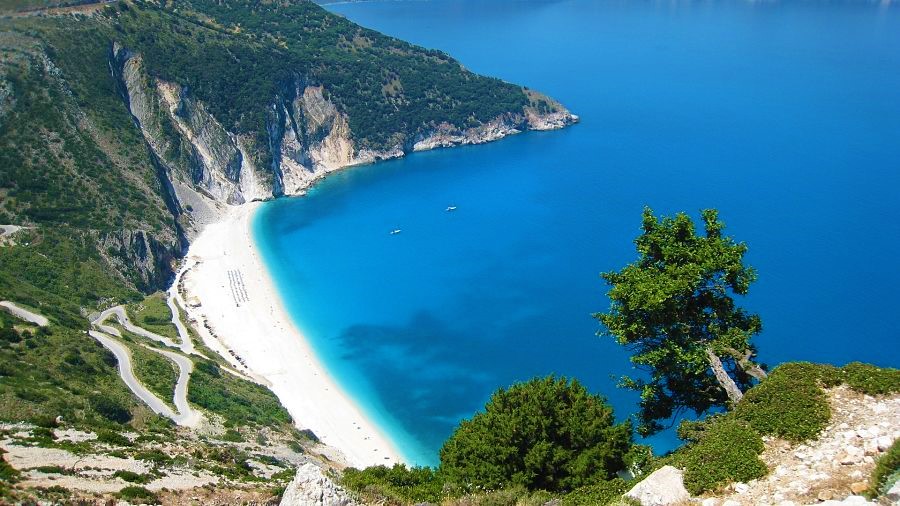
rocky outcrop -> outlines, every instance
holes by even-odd
[[[683,471],[671,466],[664,466],[651,474],[624,495],[637,501],[643,506],[664,506],[675,505],[691,498],[683,483]]]
[[[110,68],[120,85],[122,95],[150,148],[164,167],[175,195],[177,212],[186,214],[185,225],[189,235],[216,217],[221,208],[218,204],[231,205],[283,195],[298,195],[328,173],[347,167],[403,156],[408,152],[459,145],[489,142],[526,130],[544,130],[561,128],[579,120],[554,101],[528,90],[529,100],[542,103],[542,111],[530,106],[518,112],[504,114],[487,123],[468,129],[460,129],[444,123],[426,129],[411,139],[383,149],[371,149],[360,146],[354,140],[347,117],[327,96],[326,89],[298,75],[281,83],[270,104],[259,104],[268,111],[266,143],[230,131],[208,112],[208,107],[181,86],[151,78],[145,70],[141,55],[114,43],[111,51]],[[266,166],[255,166],[263,160]]]
[[[737,483],[730,486],[718,498],[709,498],[704,506],[775,504],[787,506],[805,504],[868,504],[859,496],[866,492],[869,485],[868,481],[877,460],[900,435],[900,394],[876,398],[855,392],[845,386],[829,389],[828,394],[833,416],[825,430],[814,440],[795,445],[783,440],[765,437],[765,449],[761,457],[771,471],[766,477],[746,483]]]
[[[319,467],[311,463],[306,463],[299,467],[295,476],[283,494],[280,506],[355,506],[356,504],[345,491],[328,478]]]
[[[173,272],[174,259],[180,254],[180,248],[177,242],[166,244],[162,243],[157,237],[143,230],[122,230],[106,233],[97,233],[95,239],[98,245],[98,250],[111,267],[115,269],[123,278],[134,284],[138,289],[151,291],[163,287],[169,282]]]

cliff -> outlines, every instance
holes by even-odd
[[[251,136],[227,130],[209,111],[208,107],[179,84],[152,78],[148,75],[141,55],[115,42],[111,50],[110,64],[129,110],[154,156],[164,168],[165,183],[173,189],[174,204],[189,236],[196,234],[205,224],[216,220],[224,206],[277,197],[301,194],[317,180],[336,170],[403,156],[413,151],[489,142],[527,130],[546,130],[562,128],[576,122],[578,118],[556,102],[550,111],[541,112],[530,106],[520,111],[505,113],[488,122],[469,128],[460,128],[446,122],[427,128],[410,140],[379,149],[360,146],[349,127],[348,117],[327,96],[324,86],[311,84],[298,75],[278,87],[278,92],[265,107],[269,112],[266,123],[267,142],[260,143]],[[255,166],[249,153],[264,151],[272,164],[263,167]],[[550,99],[534,92],[528,92],[533,101]]]
[[[40,237],[58,236],[63,243],[94,244],[86,258],[104,268],[123,286],[145,292],[165,287],[173,275],[175,263],[205,224],[215,222],[229,206],[302,193],[317,180],[336,170],[402,156],[420,150],[493,141],[522,131],[561,128],[578,120],[559,103],[530,89],[472,73],[443,52],[418,47],[358,26],[305,0],[262,5],[244,0],[194,0],[177,4],[132,0],[97,7],[87,12],[0,19],[0,161],[0,223],[32,227]],[[85,289],[86,306],[108,299],[111,294]],[[8,292],[37,282],[9,275]],[[35,250],[21,249],[15,255],[35,255]]]

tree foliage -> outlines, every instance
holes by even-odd
[[[724,406],[739,400],[743,391],[751,385],[751,377],[763,378],[766,373],[751,361],[757,352],[749,340],[762,329],[760,318],[736,305],[732,295],[745,295],[756,276],[755,271],[742,262],[748,246],[723,235],[724,224],[719,220],[717,211],[712,209],[701,211],[706,235],[698,235],[691,217],[683,213],[658,219],[648,207],[643,212],[643,233],[635,241],[639,255],[638,260],[617,272],[606,272],[601,275],[611,287],[608,294],[611,301],[610,312],[594,314],[605,327],[605,333],[633,352],[631,361],[649,377],[624,378],[623,385],[641,393],[638,433],[649,434],[662,430],[662,422],[686,408],[700,414],[714,407]]]
[[[440,450],[441,472],[447,481],[465,489],[475,485],[487,489],[497,489],[509,486],[523,486],[531,490],[565,491],[612,478],[615,472],[624,467],[623,460],[632,443],[630,422],[615,424],[612,409],[601,396],[590,394],[579,382],[551,376],[515,385],[507,390],[501,389],[494,393],[484,410],[468,420],[463,421]]]

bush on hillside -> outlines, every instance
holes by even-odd
[[[698,440],[678,450],[664,463],[670,463],[684,470],[684,483],[687,490],[694,496],[706,491],[713,490],[732,482],[745,482],[765,476],[767,472],[766,466],[757,456],[765,449],[761,437],[747,423],[729,416],[714,418],[698,435]]]
[[[748,422],[759,433],[781,437],[791,441],[799,442],[816,437],[826,426],[831,416],[831,411],[827,397],[821,386],[824,378],[830,384],[834,379],[835,368],[804,363],[789,363],[780,366],[773,371],[766,380],[748,391],[742,400],[736,407],[734,412],[737,417]]]
[[[121,424],[125,424],[132,419],[132,415],[129,409],[117,400],[103,395],[96,395],[91,398],[90,403],[93,410],[108,420],[114,422]]]
[[[841,377],[842,381],[855,391],[869,395],[883,395],[900,392],[900,370],[891,368],[880,368],[869,364],[865,364],[858,362],[852,362],[841,368]]]
[[[6,452],[2,449],[0,449],[0,483],[15,483],[19,478],[19,472],[8,463],[3,456]]]
[[[490,490],[519,485],[531,490],[566,491],[613,478],[616,471],[624,468],[624,458],[632,445],[632,428],[629,422],[615,424],[612,409],[601,396],[590,394],[579,382],[551,376],[515,385],[506,390],[501,389],[494,393],[484,410],[468,420],[464,420],[443,446],[440,453],[441,471],[447,481],[466,490],[477,487]]]
[[[869,491],[870,497],[877,497],[886,493],[900,478],[900,439],[897,439],[885,454],[880,457],[870,478],[869,487]]]
[[[581,487],[576,489],[562,497],[562,506],[601,506],[610,504],[620,499],[623,494],[630,488],[630,485],[623,480],[616,478],[617,479],[606,481],[601,481],[594,484]]]
[[[126,486],[119,491],[116,495],[119,499],[135,503],[148,504],[158,504],[159,500],[155,494],[146,488],[139,486]]]
[[[373,466],[360,470],[353,468],[345,469],[342,479],[342,485],[351,491],[364,492],[383,498],[402,503],[411,502],[426,502],[437,503],[441,500],[444,483],[440,476],[432,469],[427,467],[419,467],[409,468],[401,464],[396,464],[392,467],[380,466]]]

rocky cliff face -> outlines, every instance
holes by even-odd
[[[576,122],[578,118],[554,102],[551,112],[528,108],[519,113],[507,113],[486,124],[463,130],[442,122],[406,143],[379,150],[366,149],[357,145],[350,130],[348,119],[327,97],[327,90],[297,75],[279,86],[279,92],[266,107],[269,112],[266,142],[231,132],[208,112],[207,106],[193,96],[188,88],[149,77],[140,55],[116,43],[111,50],[110,66],[132,115],[159,163],[173,194],[172,206],[188,237],[196,235],[204,224],[217,220],[226,206],[285,195],[300,195],[316,181],[329,173],[346,167],[400,157],[410,152],[457,145],[485,143],[527,130],[544,130],[560,128]]]

